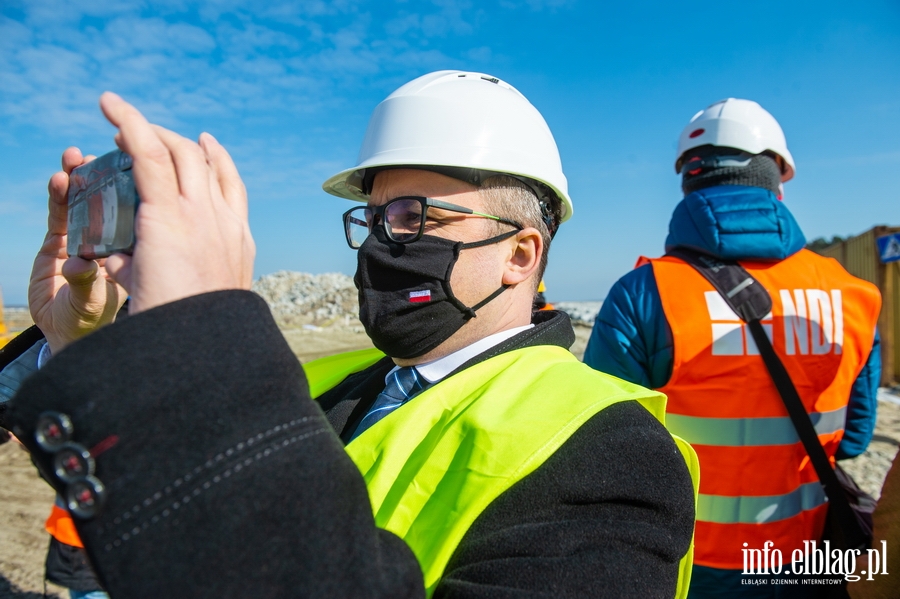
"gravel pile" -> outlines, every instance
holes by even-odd
[[[850,474],[861,488],[878,498],[883,481],[900,445],[900,388],[893,388],[881,388],[878,392],[878,403],[877,422],[873,439],[866,451],[858,457],[840,462],[841,466]]]
[[[592,327],[595,319],[603,302],[601,301],[583,301],[581,302],[553,302],[554,307],[559,310],[566,312],[574,324],[585,326]]]
[[[316,275],[300,272],[281,271],[258,278],[251,289],[264,298],[281,328],[321,328],[334,326],[359,327],[357,291],[350,276],[339,273],[327,273]],[[573,324],[591,327],[602,304],[601,300],[581,302],[555,302],[554,307],[569,314]]]
[[[252,290],[261,296],[268,304],[279,326],[284,329],[299,328],[314,329],[328,327],[345,327],[362,329],[358,316],[357,292],[351,276],[339,273],[327,273],[316,275],[305,273],[285,271],[280,271],[273,274],[261,276],[252,286]]]

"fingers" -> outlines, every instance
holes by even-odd
[[[227,248],[234,257],[234,264],[239,275],[241,288],[249,289],[252,284],[253,266],[255,247],[248,223],[248,205],[246,189],[234,163],[227,151],[211,134],[204,133],[198,138],[209,165],[210,188],[215,201],[223,202],[228,209],[226,229],[231,230],[232,242]],[[220,228],[225,223],[220,216]]]
[[[211,170],[217,181],[225,201],[234,213],[243,221],[248,220],[248,206],[246,189],[235,165],[229,154],[210,133],[202,133],[199,139],[200,144],[204,151]]]
[[[153,129],[161,141],[171,154],[178,180],[178,186],[183,197],[193,200],[201,200],[209,197],[210,192],[207,160],[200,148],[193,142],[179,135],[160,126],[152,125]]]
[[[77,147],[70,147],[63,152],[61,160],[63,170],[54,174],[51,178],[48,185],[49,198],[48,205],[49,209],[48,220],[48,236],[65,235],[67,229],[66,224],[67,214],[69,175],[74,168],[81,165],[85,159]]]
[[[132,256],[120,253],[116,253],[107,258],[105,264],[105,268],[108,275],[113,281],[122,287],[130,294],[133,288],[132,269]]]
[[[68,259],[64,262],[61,272],[68,284],[70,304],[74,312],[83,316],[90,314],[100,319],[100,323],[110,321],[125,297],[120,298],[121,290],[109,286],[97,261],[84,259],[76,256]],[[108,265],[105,270],[108,275]]]
[[[133,170],[136,184],[141,192],[142,201],[149,202],[178,198],[179,189],[175,166],[169,150],[160,139],[159,135],[138,110],[111,92],[106,92],[101,96],[100,104],[105,116],[112,124],[120,129],[120,133],[116,136],[116,142],[122,150],[131,155],[134,160]]]
[[[48,207],[48,235],[65,235],[67,231],[67,216],[69,175],[65,172],[57,172],[51,178],[48,187],[49,194]]]
[[[142,200],[135,222],[137,241],[133,256],[113,255],[106,260],[106,275],[129,291],[132,299],[129,309],[133,314],[192,295],[225,289],[247,288],[252,281],[252,266],[254,247],[247,222],[246,192],[231,158],[210,135],[201,136],[201,146],[161,127],[150,125],[136,109],[114,94],[106,93],[101,99],[101,107],[111,123],[120,129],[116,139],[119,148],[133,156],[135,182]]]
[[[78,257],[72,257],[65,261],[62,268],[62,274],[71,288],[73,297],[78,298],[82,298],[89,294],[94,282],[98,279],[99,266],[96,262]]]
[[[70,147],[63,152],[62,159],[62,165],[63,171],[67,174],[71,173],[72,170],[85,162],[85,160],[80,150],[76,147]]]

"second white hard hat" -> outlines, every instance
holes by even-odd
[[[680,173],[685,152],[696,147],[707,145],[736,148],[755,155],[767,151],[774,153],[782,159],[782,183],[789,180],[795,175],[795,165],[792,155],[788,150],[784,134],[776,119],[756,102],[743,99],[728,98],[713,104],[695,115],[681,133],[679,139],[675,165],[676,173]]]
[[[336,196],[359,201],[367,201],[369,191],[364,183],[367,170],[388,167],[438,167],[431,170],[471,169],[476,183],[481,175],[506,174],[541,183],[549,188],[561,201],[560,223],[571,217],[573,210],[557,146],[546,122],[534,106],[514,87],[492,76],[480,73],[459,71],[438,71],[420,77],[400,87],[379,104],[371,116],[356,165],[329,178],[322,186],[325,191]]]

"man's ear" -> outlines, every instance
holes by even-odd
[[[543,239],[539,231],[531,226],[518,232],[511,240],[513,244],[505,265],[502,281],[503,285],[515,285],[524,281],[536,273],[539,267],[543,250]]]

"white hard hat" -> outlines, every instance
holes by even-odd
[[[495,174],[507,174],[546,185],[561,201],[561,223],[571,217],[573,210],[557,146],[546,122],[534,106],[514,87],[492,76],[480,73],[448,70],[435,72],[420,77],[400,87],[378,105],[371,116],[356,165],[329,178],[322,186],[325,191],[336,196],[359,201],[367,201],[369,191],[364,183],[365,170],[384,167],[419,166],[446,173],[467,171],[466,179],[477,184],[481,178]]]
[[[675,165],[676,173],[680,173],[685,151],[705,145],[735,148],[753,154],[769,151],[779,156],[782,160],[782,183],[789,180],[795,175],[795,165],[791,154],[788,150],[784,134],[776,119],[756,102],[742,99],[729,98],[715,103],[696,114],[682,132],[679,139]]]

